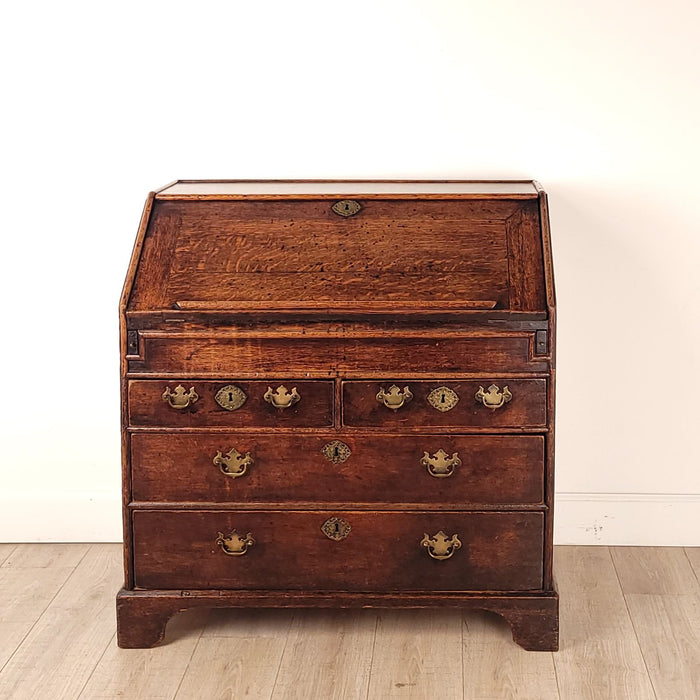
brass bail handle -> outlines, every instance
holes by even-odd
[[[495,410],[501,407],[512,400],[512,394],[509,390],[508,386],[504,386],[502,391],[496,384],[491,384],[486,391],[481,385],[475,395],[476,401],[483,404],[488,409]]]
[[[426,450],[423,457],[420,461],[421,465],[425,466],[429,474],[436,478],[445,478],[451,476],[454,472],[455,468],[463,464],[456,451],[451,457],[444,450],[440,449],[431,457]]]
[[[276,408],[281,409],[286,409],[297,403],[301,398],[295,386],[289,391],[284,385],[280,385],[275,391],[269,386],[263,397],[265,401],[269,403]]]
[[[226,554],[232,556],[241,556],[246,554],[249,548],[256,543],[250,532],[245,535],[240,534],[234,529],[226,536],[221,532],[217,532],[218,536],[216,540],[216,544],[221,547],[222,551]]]
[[[236,478],[245,475],[249,466],[253,465],[253,459],[248,451],[244,454],[237,451],[234,446],[225,456],[218,450],[216,455],[213,459],[213,464],[218,467],[223,474],[232,478]]]
[[[200,397],[192,386],[188,391],[181,385],[178,385],[173,391],[167,386],[162,395],[163,401],[167,402],[170,407],[178,410],[182,410],[195,403]]]
[[[393,384],[386,392],[383,387],[382,387],[376,396],[377,401],[378,401],[388,408],[395,411],[399,409],[412,400],[413,395],[408,386],[404,386],[403,391],[397,386]]]
[[[449,537],[441,530],[431,538],[428,533],[424,533],[424,537],[421,541],[421,546],[425,547],[430,557],[437,560],[445,560],[451,558],[456,550],[461,548],[462,544],[457,533]]]

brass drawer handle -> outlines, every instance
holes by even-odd
[[[290,393],[284,385],[280,385],[273,393],[272,387],[268,387],[268,389],[263,396],[264,400],[279,409],[285,409],[290,407],[299,401],[301,397],[298,393],[296,387],[292,388]]]
[[[233,478],[237,478],[246,474],[248,466],[253,465],[253,460],[248,451],[244,455],[238,452],[234,447],[224,456],[219,450],[213,460],[213,464],[219,467],[220,471],[224,474]]]
[[[184,409],[193,404],[198,400],[199,396],[193,386],[187,392],[182,385],[178,385],[173,392],[168,386],[162,394],[162,399],[169,404],[170,407],[180,410]]]
[[[485,392],[481,385],[475,395],[476,401],[481,403],[486,407],[493,410],[500,408],[505,404],[511,401],[512,395],[507,385],[501,391],[497,385],[491,384]]]
[[[399,409],[412,400],[413,395],[408,386],[404,386],[403,393],[398,386],[392,385],[387,392],[382,387],[376,396],[377,401],[384,404],[388,408],[395,411]]]
[[[420,544],[426,548],[428,553],[433,559],[440,560],[445,560],[451,558],[454,552],[462,546],[459,536],[456,534],[449,538],[443,531],[439,531],[432,539],[426,532]]]
[[[245,536],[241,535],[234,529],[229,535],[225,536],[219,531],[216,544],[220,546],[224,553],[231,556],[241,556],[247,553],[248,549],[254,545],[255,541],[249,531]]]
[[[421,465],[425,466],[430,475],[437,478],[445,478],[451,476],[454,472],[455,468],[462,464],[457,452],[453,453],[451,457],[444,450],[440,449],[431,457],[428,452],[424,452],[424,456],[420,461]]]

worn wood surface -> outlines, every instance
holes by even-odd
[[[343,424],[352,427],[384,427],[396,430],[408,426],[435,427],[523,428],[530,427],[544,427],[546,423],[546,380],[540,379],[523,380],[517,379],[502,379],[495,377],[466,381],[453,380],[445,382],[410,381],[399,376],[381,381],[366,382],[354,381],[343,381]],[[507,385],[513,398],[498,409],[489,409],[474,398],[481,387],[486,391],[491,384],[496,384],[502,392]],[[379,390],[389,391],[392,385],[397,385],[401,391],[407,385],[414,397],[397,410],[388,408],[376,398]],[[438,411],[428,401],[427,396],[433,390],[443,385],[455,392],[460,400],[454,408],[445,412]]]
[[[460,606],[489,609],[506,617],[516,642],[526,649],[556,649],[558,642],[558,601],[552,578],[554,307],[546,198],[537,183],[327,183],[270,183],[266,194],[259,183],[186,183],[170,185],[149,199],[121,301],[125,590],[118,596],[118,643],[127,647],[153,645],[164,636],[166,620],[177,611],[204,606]],[[254,461],[246,475],[234,481],[211,462],[223,439],[248,441]],[[449,561],[433,561],[414,539],[459,527],[463,545]],[[419,459],[440,449],[467,452],[456,473],[444,480],[429,476]],[[228,557],[216,545],[217,534],[240,526],[256,536],[256,543],[244,557]],[[337,513],[353,517],[352,535],[338,544],[321,535],[319,519]],[[261,400],[265,389],[275,385],[296,386],[303,399],[289,410],[277,410]],[[377,403],[378,389],[410,384],[416,398],[396,413]],[[340,465],[323,464],[319,447],[333,435],[350,442],[353,458]],[[244,407],[229,413],[213,401],[214,392],[227,383],[239,384],[249,396]],[[508,385],[514,400],[493,411],[477,403],[473,394],[491,384]],[[441,385],[456,389],[461,401],[452,411],[438,412],[426,402],[427,392]],[[200,400],[181,411],[162,402],[164,388],[195,387]],[[358,200],[361,210],[352,217],[339,217],[331,207],[341,198]],[[422,441],[440,437],[441,447],[424,447]]]
[[[275,302],[283,306],[293,301],[313,301],[320,311],[338,302],[409,301],[418,309],[423,302],[491,300],[497,307],[518,310],[543,310],[544,294],[536,279],[543,269],[537,201],[422,200],[418,201],[366,200],[358,215],[345,219],[332,212],[330,201],[301,199],[297,201],[156,201],[129,305],[130,310],[169,309],[180,301],[206,301]]]
[[[544,440],[543,436],[483,436],[425,435],[367,436],[330,432],[309,435],[230,433],[181,434],[148,432],[131,434],[131,456],[133,468],[132,497],[134,501],[193,501],[234,503],[271,502],[288,503],[321,501],[340,504],[386,502],[413,504],[434,504],[457,509],[476,504],[538,504],[543,502]],[[244,458],[248,453],[253,461],[242,476],[227,476],[213,461],[219,452],[225,457],[233,448]],[[451,458],[456,452],[462,464],[451,467],[453,474],[443,477],[432,476],[422,461],[426,452],[432,460],[440,449]],[[321,450],[340,440],[350,451],[350,456],[342,463],[332,463]]]
[[[401,513],[354,511],[191,511],[139,510],[133,512],[135,587],[153,589],[209,588],[274,590],[341,591],[526,591],[542,589],[542,513],[443,512]],[[463,545],[449,559],[440,561],[431,558],[421,541],[427,532],[431,538],[442,530],[449,538],[457,534]],[[229,556],[216,544],[218,532],[226,536],[234,530],[245,536],[249,531],[256,542],[243,556]],[[335,516],[343,517],[353,528],[345,539],[334,541],[321,532],[325,520]]]
[[[158,426],[179,428],[220,426],[233,428],[254,426],[271,427],[324,427],[333,425],[333,382],[307,382],[285,377],[260,381],[189,381],[182,384],[187,392],[193,386],[199,398],[185,409],[177,409],[172,407],[161,397],[167,387],[173,392],[181,382],[169,380],[134,380],[129,383],[129,421],[132,426]],[[227,385],[235,385],[246,394],[245,404],[232,412],[221,407],[214,399],[218,391]],[[295,387],[301,399],[287,408],[277,408],[263,398],[269,387],[275,392],[283,385],[290,393]]]
[[[408,375],[417,373],[432,376],[450,373],[547,372],[549,364],[545,358],[535,358],[532,353],[533,333],[493,335],[481,334],[474,337],[457,337],[447,329],[437,332],[431,337],[398,337],[391,335],[381,338],[354,337],[350,335],[342,337],[310,337],[303,331],[291,331],[284,337],[272,337],[262,333],[257,337],[235,337],[223,335],[199,334],[144,335],[141,340],[142,356],[138,359],[129,359],[129,374],[152,373],[180,376],[208,374],[242,376],[258,376],[262,372],[274,375],[283,371],[288,375],[312,373],[316,377],[342,376],[391,375],[400,369]]]

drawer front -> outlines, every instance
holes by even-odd
[[[503,379],[487,377],[483,379],[464,381],[419,381],[395,379],[384,381],[343,381],[343,424],[352,427],[381,427],[395,429],[406,427],[517,428],[537,428],[546,426],[546,379]]]
[[[451,334],[435,337],[333,337],[328,335],[321,337],[304,336],[283,338],[231,336],[205,333],[169,335],[142,333],[140,341],[141,356],[129,360],[130,374],[151,373],[182,375],[230,372],[243,376],[263,372],[273,374],[284,366],[286,372],[325,374],[332,372],[364,377],[368,369],[386,376],[399,368],[433,375],[450,372],[547,372],[549,367],[547,358],[531,356],[535,331],[504,335],[480,335],[458,336]]]
[[[142,588],[362,591],[521,591],[542,589],[543,535],[543,514],[532,512],[487,513],[315,511],[268,512],[264,511],[142,511],[133,511],[133,543],[135,586]],[[331,539],[321,529],[331,518],[340,518],[325,527],[335,538],[346,533],[344,539]]]
[[[328,432],[324,435],[267,435],[239,433],[201,434],[143,433],[131,435],[132,499],[138,501],[279,502],[387,503],[394,502],[462,507],[475,504],[537,504],[543,501],[544,438],[540,436],[444,436],[436,435],[354,436]]]
[[[239,381],[235,380],[199,381],[134,380],[129,382],[129,422],[131,426],[206,427],[327,427],[333,425],[333,381],[297,381],[291,378],[262,381]],[[242,405],[231,410],[221,406],[216,396],[228,406],[234,406],[242,401]]]

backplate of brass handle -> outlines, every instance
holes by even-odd
[[[438,478],[445,478],[451,476],[454,472],[455,468],[462,464],[457,452],[453,453],[451,457],[444,450],[440,449],[431,457],[427,451],[419,462],[427,468],[428,473],[432,476]]]
[[[224,553],[231,556],[241,556],[247,553],[248,549],[256,543],[249,531],[245,536],[240,534],[234,529],[229,535],[225,536],[222,532],[218,532],[218,536],[216,540],[216,544],[221,547]]]
[[[273,388],[269,386],[263,397],[265,401],[269,403],[276,408],[281,409],[285,409],[290,407],[299,401],[301,397],[300,397],[295,386],[289,392],[284,385],[280,385],[273,393]]]
[[[213,464],[219,467],[220,471],[224,474],[233,478],[237,478],[246,474],[248,466],[253,465],[253,460],[248,451],[244,455],[238,452],[234,446],[225,456],[219,450],[213,460]]]
[[[501,391],[497,385],[491,384],[486,391],[481,385],[475,395],[476,401],[481,403],[486,407],[493,410],[500,408],[506,403],[511,402],[512,395],[507,385]]]
[[[430,537],[426,532],[420,544],[427,549],[428,554],[434,559],[439,560],[445,560],[451,558],[454,552],[462,546],[459,536],[455,534],[449,537],[441,530],[434,537]]]
[[[162,394],[162,399],[169,404],[169,406],[175,409],[181,410],[193,404],[198,400],[199,396],[193,386],[187,392],[182,385],[178,385],[173,392],[168,386]]]
[[[388,408],[395,411],[399,409],[412,400],[413,395],[408,386],[404,386],[403,393],[398,386],[392,385],[387,392],[382,387],[376,396],[377,401],[384,404]]]

